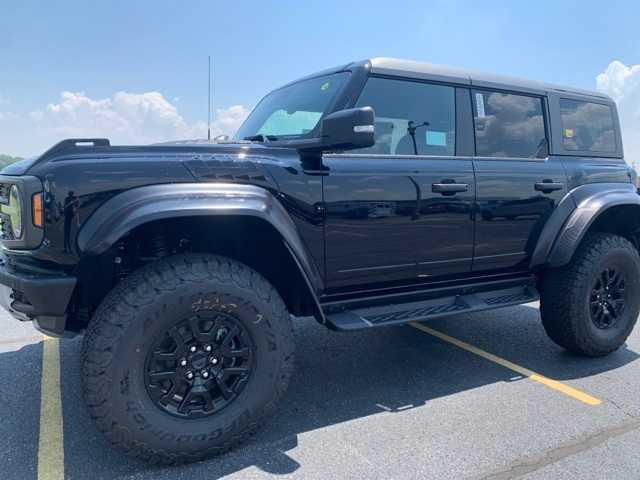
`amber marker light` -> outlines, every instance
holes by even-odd
[[[32,213],[33,223],[36,227],[43,228],[44,219],[43,202],[42,193],[37,193],[32,196]]]

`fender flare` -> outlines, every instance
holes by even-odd
[[[629,183],[592,183],[577,187],[572,190],[562,199],[545,225],[540,235],[531,259],[530,265],[532,269],[544,266],[555,267],[566,265],[571,259],[580,242],[595,220],[607,210],[616,206],[629,205],[640,207],[640,196],[635,186]]]
[[[77,245],[82,255],[98,255],[104,253],[124,235],[138,226],[157,220],[180,217],[223,215],[240,215],[256,217],[267,222],[280,234],[307,284],[310,293],[314,301],[319,321],[325,321],[318,298],[318,292],[322,291],[323,285],[322,279],[292,219],[280,202],[266,189],[252,185],[225,183],[179,183],[145,186],[128,190],[109,199],[94,212],[82,227],[77,238]]]

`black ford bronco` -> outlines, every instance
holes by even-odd
[[[169,463],[198,459],[225,451],[248,437],[274,409],[292,374],[294,351],[291,316],[312,318],[332,329],[343,331],[387,326],[540,300],[541,320],[552,341],[577,354],[600,357],[619,348],[633,329],[640,307],[640,201],[634,171],[625,164],[615,103],[602,94],[401,60],[377,58],[324,71],[274,90],[259,103],[233,139],[140,146],[111,146],[107,139],[65,139],[39,157],[11,165],[0,174],[0,197],[3,252],[0,279],[3,306],[16,318],[33,323],[50,336],[85,334],[81,370],[84,395],[91,415],[113,444],[138,458]]]

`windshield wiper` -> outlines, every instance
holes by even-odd
[[[258,135],[248,136],[243,138],[243,140],[262,142],[263,143],[266,141],[277,141],[278,137],[273,135],[269,135],[257,134]]]

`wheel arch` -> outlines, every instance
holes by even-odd
[[[293,289],[286,287],[287,283],[295,284],[311,308],[310,314],[323,323],[324,317],[318,301],[318,294],[323,288],[322,279],[291,217],[273,194],[265,189],[251,185],[214,183],[208,184],[198,183],[194,184],[168,184],[147,186],[132,189],[115,196],[99,208],[87,221],[78,234],[78,248],[85,263],[104,256],[125,237],[138,234],[142,236],[149,230],[162,231],[178,225],[182,228],[192,228],[200,234],[211,235],[198,240],[198,250],[224,255],[230,253],[219,247],[217,251],[208,247],[207,241],[222,232],[248,232],[253,225],[259,227],[261,239],[256,235],[238,234],[242,248],[237,248],[232,258],[246,262],[269,280],[279,292],[292,313],[299,313],[290,294]],[[268,253],[284,262],[279,268],[267,268],[249,264],[250,253]]]
[[[551,267],[560,267],[568,263],[587,232],[598,231],[617,234],[628,238],[638,249],[640,237],[640,197],[634,185],[619,183],[596,183],[581,186],[574,189],[563,199],[547,222],[539,238],[531,260],[530,268]]]

